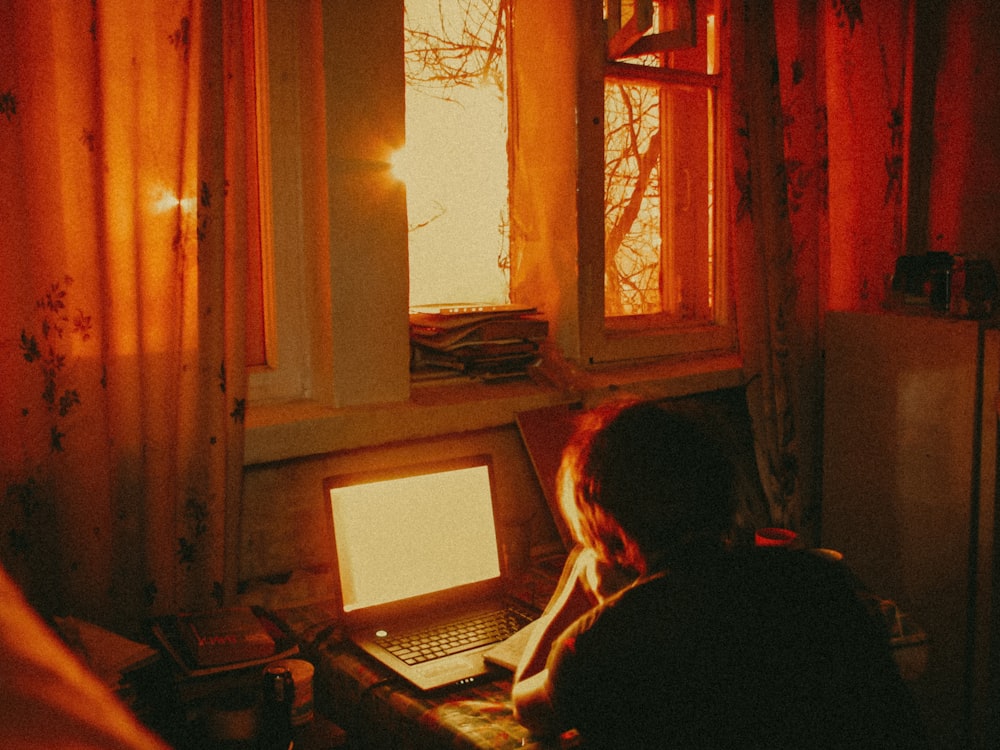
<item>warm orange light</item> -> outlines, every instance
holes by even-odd
[[[189,213],[195,210],[196,206],[196,200],[194,197],[180,198],[166,188],[161,186],[154,191],[154,195],[151,201],[152,210],[157,214],[161,214],[178,208],[185,213]]]
[[[575,500],[576,484],[577,476],[571,471],[561,471],[557,478],[559,485],[557,489],[560,510],[570,529],[573,538],[578,541],[583,540],[582,527],[582,520]]]
[[[408,52],[408,77],[417,82],[408,84],[406,94],[406,147],[394,155],[392,173],[406,184],[409,232],[410,306],[440,303],[501,303],[509,301],[509,280],[500,260],[507,255],[507,211],[508,189],[506,72],[502,50],[495,62],[475,78],[462,79],[462,70],[419,53],[429,39],[446,39],[457,49],[471,49],[503,39],[490,28],[480,29],[478,42],[466,37],[476,25],[469,19],[501,17],[478,6],[497,7],[495,0],[468,3],[464,0],[406,0],[406,23],[416,49]],[[468,65],[478,64],[473,55]]]
[[[407,185],[414,178],[415,170],[413,160],[407,148],[404,146],[391,154],[389,158],[390,172],[393,178]]]
[[[715,74],[718,72],[718,47],[716,23],[716,17],[713,13],[706,16],[706,37],[707,59],[707,74]]]

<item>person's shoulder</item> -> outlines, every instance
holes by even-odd
[[[746,550],[734,558],[737,572],[734,584],[743,591],[749,608],[765,621],[780,621],[783,627],[799,627],[818,636],[828,632],[856,633],[860,639],[862,630],[866,641],[879,634],[871,632],[871,618],[860,597],[862,587],[852,571],[843,561],[833,559],[814,550]]]
[[[640,580],[590,612],[580,630],[587,630],[599,624],[616,630],[630,622],[642,630],[646,621],[654,621],[661,629],[676,620],[680,624],[709,620],[739,620],[756,615],[765,618],[783,615],[786,608],[796,612],[826,613],[837,618],[844,616],[857,596],[856,582],[848,566],[807,550],[743,548],[707,557]]]
[[[853,586],[853,575],[846,564],[818,550],[809,549],[761,548],[745,548],[732,553],[730,557],[732,570],[740,577],[752,576],[755,580],[762,580],[772,583],[804,583],[809,582],[831,586]]]
[[[736,600],[739,590],[735,576],[736,560],[724,557],[701,561],[700,565],[674,568],[643,578],[608,601],[595,615],[595,619],[601,619],[612,628],[617,628],[626,623],[634,623],[638,632],[650,628],[656,631],[657,637],[666,637],[672,632],[685,632],[698,627],[699,622],[731,618],[736,614]]]

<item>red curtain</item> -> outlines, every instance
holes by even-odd
[[[46,612],[58,609],[127,631],[149,613],[215,605],[233,593],[235,559],[225,551],[234,538],[241,485],[245,399],[244,328],[246,173],[241,2],[225,0],[99,0],[84,4],[37,0],[0,2],[0,171],[7,183],[0,195],[0,288],[5,310],[0,331],[0,405],[5,434],[0,449],[2,560],[37,606]]]
[[[749,382],[748,396],[758,441],[758,461],[771,509],[769,523],[792,527],[814,537],[818,525],[821,467],[822,362],[821,351],[822,320],[825,309],[878,309],[896,257],[904,252],[904,158],[909,127],[912,44],[911,0],[810,2],[795,0],[734,2],[730,14],[732,79],[732,180],[730,199],[741,346]]]

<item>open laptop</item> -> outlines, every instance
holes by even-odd
[[[324,484],[333,542],[334,599],[349,637],[361,648],[423,691],[467,683],[489,673],[492,668],[481,654],[526,624],[538,613],[506,596],[500,561],[500,543],[495,519],[493,467],[489,456],[481,455],[387,470],[329,477]],[[497,622],[487,628],[488,634],[467,634],[448,644],[429,648],[425,638],[408,641],[410,635],[431,630],[458,630],[457,625],[488,615]]]

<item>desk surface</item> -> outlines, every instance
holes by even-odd
[[[550,750],[564,746],[563,741],[539,741],[514,719],[510,697],[510,674],[502,673],[496,679],[438,693],[423,693],[354,647],[340,632],[332,602],[321,602],[274,611],[272,615],[278,624],[296,638],[305,657],[311,660],[316,668],[314,695],[318,706],[346,730],[352,747],[430,750],[436,748],[503,750],[518,748]],[[540,609],[545,606],[555,586],[563,559],[561,555],[534,570],[514,593]]]
[[[324,710],[346,729],[351,744],[367,748],[473,748],[481,750],[504,750],[516,748],[547,750],[561,746],[558,741],[547,743],[536,739],[514,719],[510,697],[510,676],[501,674],[497,679],[439,693],[422,693],[358,650],[343,637],[334,622],[332,608],[327,602],[277,611],[275,617],[301,640],[304,655],[316,665],[315,698]]]

